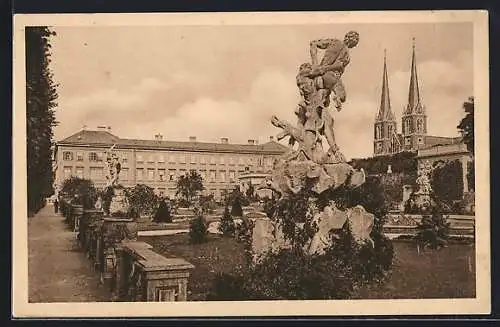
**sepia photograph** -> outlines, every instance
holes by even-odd
[[[467,314],[490,313],[489,112],[487,11],[381,12],[118,14],[15,15],[14,20],[14,52],[13,315],[22,317],[137,316],[207,316]]]

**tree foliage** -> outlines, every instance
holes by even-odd
[[[49,66],[51,53],[50,37],[56,34],[46,27],[27,27],[25,31],[26,51],[26,72],[27,146],[27,173],[28,211],[32,213],[38,211],[43,205],[45,198],[53,194],[53,176],[52,163],[53,127],[57,125],[54,109],[57,105],[57,85],[53,80],[53,75]]]
[[[92,181],[88,179],[84,179],[74,176],[62,182],[61,191],[63,194],[67,195],[73,199],[75,195],[78,196],[80,204],[83,205],[84,209],[92,209],[99,195],[99,191],[95,187]]]
[[[138,184],[134,187],[129,189],[127,193],[128,200],[130,209],[135,211],[138,215],[147,214],[153,214],[157,207],[159,199],[157,195],[155,194],[154,189],[144,184]]]
[[[475,163],[473,159],[472,161],[467,163],[467,176],[466,176],[468,184],[468,187],[470,191],[474,191],[475,189]]]
[[[367,174],[383,174],[387,172],[389,164],[391,165],[391,169],[393,173],[413,173],[417,171],[417,152],[401,152],[392,155],[378,156],[369,158],[357,159],[353,159],[350,163],[354,168],[359,169],[363,168]]]
[[[177,188],[176,195],[181,197],[185,201],[187,205],[192,205],[194,199],[198,193],[204,190],[203,181],[202,176],[196,171],[193,170],[188,173],[179,177],[177,181]]]
[[[463,103],[463,108],[465,112],[465,117],[462,119],[457,127],[461,133],[463,138],[463,141],[466,145],[468,150],[474,155],[474,97],[469,97],[468,100]]]
[[[451,161],[442,162],[436,166],[433,170],[431,178],[431,184],[435,197],[440,201],[450,204],[454,201],[462,199],[463,193],[463,184],[462,165],[459,159]]]
[[[231,215],[239,217],[243,216],[243,212],[242,205],[244,202],[244,197],[240,190],[236,188],[232,193],[230,197],[231,209]]]

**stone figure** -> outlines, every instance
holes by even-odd
[[[321,254],[331,243],[330,231],[341,229],[348,222],[356,242],[374,245],[370,237],[374,221],[374,215],[367,212],[362,206],[340,209],[334,201],[320,210],[317,200],[324,195],[333,201],[336,197],[335,190],[343,187],[349,191],[362,185],[366,179],[364,170],[354,168],[346,162],[335,141],[332,116],[329,111],[330,102],[334,103],[335,109],[340,110],[347,97],[341,78],[349,62],[349,50],[358,44],[359,36],[357,32],[351,31],[346,34],[343,41],[336,39],[324,39],[312,41],[310,45],[311,63],[300,64],[296,78],[296,84],[302,97],[294,112],[296,116],[296,125],[272,116],[271,123],[282,130],[277,136],[278,141],[288,137],[291,150],[274,162],[271,175],[259,184],[256,189],[271,189],[277,197],[277,205],[288,199],[298,196],[307,198],[312,216],[312,224],[320,228],[314,234],[304,250],[310,255]],[[275,211],[270,219],[256,223],[253,235],[254,262],[259,254],[292,246],[284,240],[279,214]],[[323,57],[318,64],[317,49],[325,50]],[[322,137],[326,138],[329,148],[324,152],[322,144]],[[304,228],[304,223],[296,222],[297,228]],[[292,147],[298,143],[297,149]]]
[[[107,151],[106,152],[106,159],[105,163],[106,167],[106,171],[107,187],[112,186],[116,186],[118,183],[119,174],[121,169],[121,163],[120,163],[117,155],[113,152],[115,145],[114,145]]]
[[[429,161],[427,161],[419,165],[418,176],[416,180],[416,182],[419,187],[418,193],[423,194],[429,194],[433,191],[432,190],[430,179],[430,176],[432,172],[432,166]]]
[[[271,121],[274,126],[284,129],[282,133],[278,134],[277,139],[280,140],[287,136],[290,137],[289,145],[299,144],[299,151],[308,159],[318,163],[325,163],[346,162],[336,143],[334,133],[334,121],[332,116],[329,112],[330,96],[337,110],[341,109],[342,103],[346,101],[346,92],[341,77],[350,61],[348,49],[353,48],[359,43],[359,33],[352,31],[346,34],[343,41],[336,39],[323,39],[312,41],[310,45],[311,62],[300,65],[296,80],[302,99],[295,111],[297,118],[297,127],[292,125],[273,116]],[[325,136],[329,146],[327,153],[323,153],[320,136]],[[318,65],[317,49],[325,49],[325,54]]]

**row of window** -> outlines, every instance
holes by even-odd
[[[175,170],[177,169],[168,169],[168,173],[166,169],[157,169],[150,168],[146,169],[142,168],[136,168],[136,181],[175,181],[178,176],[182,176],[186,173],[186,169]],[[236,171],[231,170],[229,171],[219,170],[221,171],[213,170],[200,170],[199,172],[204,181],[213,182],[219,182],[223,183],[228,182],[234,182],[236,178]],[[84,173],[84,167],[75,167],[74,172],[73,171],[73,167],[68,166],[63,168],[64,179],[68,179],[72,176],[76,176],[80,178],[85,178]],[[90,180],[100,180],[104,178],[104,169],[101,167],[90,167]],[[129,168],[122,168],[119,175],[119,180],[124,181],[129,181]],[[244,169],[237,172],[239,173],[244,173]]]
[[[252,165],[256,164],[260,166],[264,165],[268,166],[272,166],[273,160],[272,158],[266,158],[264,163],[262,158],[246,157],[234,157],[216,156],[192,155],[187,157],[183,155],[178,156],[168,155],[168,163],[177,163],[177,158],[179,163],[184,164],[189,161],[192,164],[213,164],[244,165]],[[101,152],[88,152],[88,161],[95,162],[103,161],[104,154]],[[165,155],[149,155],[146,162],[151,163],[165,163]],[[74,161],[74,153],[71,151],[63,151],[63,161]],[[80,151],[76,151],[76,161],[84,161],[84,153]],[[142,154],[138,154],[136,159],[137,163],[141,163],[145,162],[144,156]],[[121,156],[121,160],[124,164],[129,160],[126,153]]]

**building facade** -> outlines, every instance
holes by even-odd
[[[196,137],[190,137],[187,142],[167,141],[158,133],[153,140],[123,139],[111,133],[110,127],[100,127],[96,130],[82,130],[56,144],[54,153],[55,171],[55,189],[59,190],[64,181],[72,176],[76,176],[92,180],[97,187],[105,187],[106,181],[104,169],[105,153],[112,145],[120,160],[122,168],[119,177],[119,183],[126,187],[132,187],[138,184],[145,184],[153,188],[160,195],[174,197],[176,192],[176,182],[178,177],[192,170],[199,172],[203,179],[205,188],[205,194],[214,194],[218,200],[223,191],[239,186],[239,175],[253,173],[267,174],[271,171],[275,158],[287,152],[289,148],[275,141],[271,137],[269,142],[260,145],[254,140],[248,140],[248,144],[231,144],[227,138],[221,138],[220,143],[197,142]]]
[[[391,107],[389,92],[389,86],[386,57],[384,54],[384,60],[382,84],[381,99],[380,106],[374,124],[374,156],[389,155],[404,151],[416,151],[438,145],[447,145],[461,143],[461,137],[446,137],[427,135],[427,113],[421,97],[418,78],[415,45],[414,43],[412,49],[410,80],[409,82],[408,101],[403,111],[401,122],[401,133],[398,133],[396,119]]]

